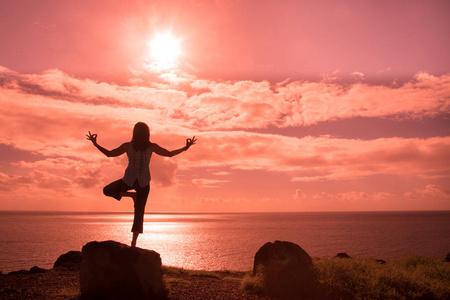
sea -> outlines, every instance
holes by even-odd
[[[246,271],[251,270],[255,253],[267,242],[288,241],[298,244],[312,257],[333,257],[340,252],[345,252],[352,256],[357,257],[390,260],[413,254],[422,255],[443,259],[450,251],[450,211],[415,211],[413,212],[310,212],[288,213],[149,213],[145,215],[144,232],[138,239],[138,247],[154,250],[160,254],[163,265],[199,270],[231,270]],[[0,211],[0,269],[3,273],[30,268],[34,266],[49,269],[60,255],[73,250],[81,251],[83,245],[91,241],[113,240],[130,245],[133,214],[129,213],[44,212],[14,211]]]

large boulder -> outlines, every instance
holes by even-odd
[[[298,245],[290,242],[280,241],[275,241],[274,243],[268,242],[259,249],[255,255],[254,261],[253,274],[256,276],[258,272],[262,272],[263,280],[263,288],[265,293],[270,296],[293,299],[311,296],[315,289],[317,284],[317,278],[315,270],[313,266],[311,257]]]
[[[80,271],[80,281],[81,293],[84,298],[121,299],[166,299],[168,293],[163,281],[163,275],[160,255],[154,251],[131,247],[114,241],[94,242],[87,243],[82,249],[82,261]]]

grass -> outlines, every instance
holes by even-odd
[[[313,263],[318,275],[319,285],[314,299],[434,299],[450,299],[450,263],[437,259],[421,256],[406,256],[401,259],[391,261],[385,264],[381,264],[375,260],[358,258],[344,259],[335,258],[331,259],[314,259]],[[241,281],[241,289],[254,294],[263,294],[264,270],[259,270],[254,277],[250,271]]]
[[[233,279],[237,279],[236,277],[239,272],[235,271],[225,270],[215,271],[195,270],[191,270],[180,268],[175,267],[163,266],[162,268],[165,275],[171,276],[176,275],[181,275],[181,274],[189,276],[206,277],[229,280]]]
[[[241,278],[230,276],[226,276],[222,278],[222,280],[237,281],[241,281]]]
[[[80,292],[78,287],[68,287],[55,291],[49,291],[43,295],[54,297],[59,297],[72,299],[76,298],[79,294],[79,292]]]
[[[356,258],[348,259],[314,259],[313,263],[317,271],[322,292],[329,298],[344,299],[415,299],[423,297],[428,297],[432,299],[450,299],[450,264],[438,259],[429,258],[422,256],[406,256],[401,259],[392,261],[385,264],[381,264],[373,260]]]
[[[172,274],[170,275],[177,274],[181,274],[183,272],[187,271],[187,270],[180,268],[173,267],[167,266],[162,266],[163,273],[166,274]]]
[[[166,284],[177,283],[188,283],[188,281],[184,279],[180,278],[177,278],[169,277],[166,275],[163,276],[163,280]]]
[[[218,272],[212,271],[208,271],[196,270],[192,270],[188,272],[189,277],[190,276],[207,277],[209,277],[218,279],[222,279],[221,278],[217,273]]]

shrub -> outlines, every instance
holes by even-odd
[[[250,293],[257,294],[263,294],[264,292],[264,281],[266,270],[264,266],[262,265],[258,265],[257,270],[255,275],[253,276],[252,272],[247,273],[244,277],[241,282],[241,289],[242,289]]]

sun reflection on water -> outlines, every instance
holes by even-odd
[[[227,268],[228,261],[222,259],[222,263],[215,258],[222,256],[219,252],[223,251],[218,244],[224,243],[215,235],[210,235],[211,226],[216,227],[217,223],[212,222],[210,220],[219,221],[224,217],[220,215],[203,214],[146,214],[144,220],[144,233],[139,236],[137,246],[142,248],[157,251],[161,256],[162,262],[164,265],[195,269],[223,269]],[[75,216],[74,222],[91,228],[96,236],[92,236],[93,240],[113,240],[130,245],[131,237],[131,228],[133,221],[133,214],[94,214],[90,215]],[[211,265],[210,261],[216,261],[216,264]]]
[[[144,233],[139,236],[138,243],[138,247],[154,250],[160,254],[163,265],[173,266],[191,269],[212,269],[216,270],[225,269],[229,269],[232,264],[227,257],[232,254],[226,252],[231,250],[224,248],[224,243],[233,245],[236,241],[231,230],[228,234],[217,235],[218,225],[217,221],[223,219],[223,215],[207,214],[201,215],[197,214],[193,215],[185,214],[181,215],[175,214],[153,214],[145,216],[144,229]],[[249,249],[248,261],[239,266],[233,266],[241,269],[250,269],[251,260],[251,253],[254,249]],[[110,229],[114,231],[122,231],[126,224],[121,223],[114,226],[121,226],[121,230]],[[234,245],[230,249],[236,249]],[[130,232],[127,236],[131,237]],[[226,242],[227,237],[230,240]],[[132,226],[129,224],[128,229]]]
[[[163,265],[199,270],[219,270],[223,269],[247,271],[251,269],[256,251],[268,241],[281,240],[291,241],[299,245],[310,255],[316,257],[330,257],[342,251],[358,256],[381,258],[387,260],[413,253],[441,257],[449,247],[443,238],[449,236],[449,212],[392,212],[388,213],[312,213],[232,214],[198,214],[154,213],[145,215],[144,232],[138,239],[138,247],[159,252]],[[74,250],[80,250],[87,242],[113,240],[129,245],[132,237],[131,228],[133,220],[133,213],[4,212],[0,212],[0,265],[4,271],[12,271],[30,267],[35,265],[49,269],[61,254]]]

